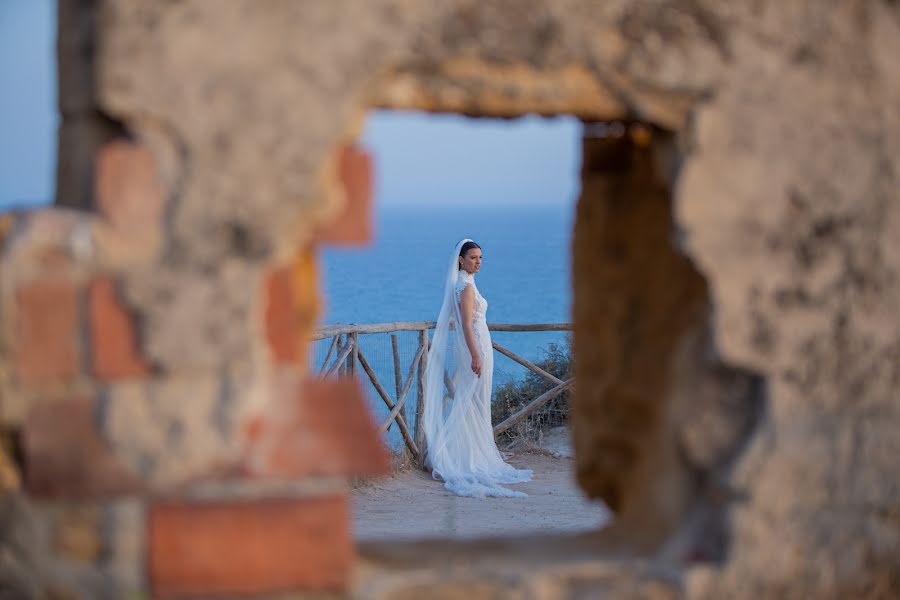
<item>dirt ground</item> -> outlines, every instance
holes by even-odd
[[[565,437],[557,434],[556,438],[545,439],[544,453],[514,455],[508,461],[515,466],[535,470],[532,482],[510,486],[529,495],[524,499],[498,498],[477,499],[457,497],[446,490],[441,482],[433,480],[429,474],[415,469],[409,469],[354,490],[352,494],[355,534],[360,541],[403,540],[431,538],[470,538],[488,536],[492,537],[554,532],[584,532],[599,529],[609,521],[609,513],[602,503],[587,501],[574,481],[575,465]]]

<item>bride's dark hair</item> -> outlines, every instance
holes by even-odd
[[[468,241],[463,244],[460,249],[459,256],[464,258],[467,252],[472,249],[475,248],[481,249],[480,245],[473,241]]]

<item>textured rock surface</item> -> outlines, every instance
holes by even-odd
[[[170,240],[161,269],[134,275],[128,287],[147,318],[143,334],[156,359],[165,367],[229,358],[245,359],[252,308],[245,277],[237,275],[273,253],[290,252],[310,236],[312,227],[330,215],[340,200],[334,193],[334,148],[355,131],[358,118],[367,107],[420,108],[512,117],[530,112],[575,114],[588,118],[637,115],[674,128],[683,125],[692,100],[706,92],[724,60],[705,11],[675,7],[657,11],[648,3],[609,3],[600,8],[589,2],[489,2],[419,3],[400,1],[268,4],[264,11],[253,1],[158,3],[129,0],[104,4],[100,49],[96,58],[98,108],[137,135],[155,153],[169,197]],[[185,340],[177,319],[154,316],[171,314],[194,319],[199,331],[229,331],[230,339],[217,354],[204,333]],[[220,311],[191,310],[203,288],[219,299]]]
[[[548,535],[541,537],[510,538],[485,541],[435,541],[361,545],[357,579],[358,597],[367,600],[409,600],[420,598],[490,600],[503,598],[553,600],[586,599],[679,600],[684,597],[679,576],[676,570],[646,561],[624,559],[593,535],[568,536]]]
[[[757,12],[736,9],[731,34],[734,63],[713,99],[698,110],[693,142],[678,189],[679,222],[686,228],[687,248],[707,276],[716,305],[716,332],[720,350],[729,362],[750,367],[768,378],[768,407],[764,422],[739,466],[735,485],[748,491],[748,501],[734,511],[735,541],[723,579],[697,585],[713,598],[735,593],[803,594],[822,597],[888,597],[900,593],[900,503],[897,424],[900,413],[900,324],[895,311],[900,292],[900,204],[898,197],[900,126],[900,13],[895,2],[832,3],[830,11],[812,3],[783,4],[762,2]]]
[[[690,261],[673,246],[671,197],[667,175],[675,151],[670,135],[633,126],[619,134],[585,138],[583,146],[582,187],[574,236],[575,346],[579,386],[574,423],[579,482],[590,495],[602,497],[618,515],[613,527],[643,554],[655,554],[673,536],[681,538],[666,551],[673,559],[702,554],[707,560],[721,559],[725,552],[722,502],[713,507],[711,500],[727,483],[731,462],[755,424],[760,402],[753,376],[727,368],[715,354],[709,330],[710,306],[706,282]]]
[[[674,251],[670,240],[671,212],[668,190],[656,171],[653,147],[639,147],[626,136],[584,140],[582,195],[579,202],[574,241],[575,323],[576,331],[575,350],[579,380],[574,426],[579,482],[590,495],[602,497],[617,514],[616,527],[624,527],[647,553],[654,551],[671,533],[686,511],[693,492],[688,471],[679,463],[668,402],[673,356],[680,339],[705,322],[707,306],[705,283],[686,258]]]
[[[97,153],[126,132],[155,159],[126,165],[159,178],[149,185],[163,229],[127,252],[99,242],[95,258],[72,236],[67,251],[31,253],[39,228],[20,247],[7,247],[3,295],[34,275],[64,268],[81,273],[94,258],[119,272],[123,300],[134,314],[140,353],[165,376],[220,373],[236,364],[265,364],[261,293],[264,270],[293,257],[342,206],[336,150],[358,133],[360,116],[368,107],[409,108],[511,117],[528,112],[645,120],[675,136],[678,159],[663,167],[648,204],[618,207],[635,213],[632,237],[608,228],[605,239],[635,250],[637,273],[625,273],[620,252],[578,240],[575,263],[634,294],[610,296],[597,283],[575,281],[580,310],[594,302],[606,321],[579,320],[579,370],[642,359],[653,377],[619,376],[608,394],[595,385],[579,386],[577,449],[586,489],[619,505],[624,533],[645,532],[627,541],[643,553],[665,547],[667,533],[689,528],[705,493],[697,474],[722,478],[743,502],[731,504],[732,536],[723,566],[689,572],[686,589],[690,597],[896,597],[900,591],[900,435],[900,321],[896,311],[900,290],[900,6],[891,0],[765,0],[725,3],[706,0],[409,1],[183,0],[62,1],[60,198],[90,196]],[[199,449],[189,470],[231,450],[229,436],[209,427],[209,400],[190,408],[154,407],[187,423]],[[164,441],[161,430],[134,433],[135,421],[150,402],[137,400],[106,435],[138,466]],[[729,393],[746,400],[755,394],[752,372],[765,380],[765,411],[747,422],[746,404],[728,404]],[[579,231],[604,230],[597,206],[583,205]],[[160,461],[159,479],[164,481],[181,467]],[[25,414],[20,394],[3,411]],[[100,225],[121,224],[101,206]],[[78,589],[90,589],[101,576],[93,571]],[[628,525],[643,513],[654,525]],[[4,350],[11,348],[8,321],[4,328]],[[62,367],[40,376],[69,377]],[[609,210],[623,198],[605,198]]]

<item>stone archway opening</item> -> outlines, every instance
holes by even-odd
[[[361,380],[378,424],[390,422],[390,406],[403,396],[402,427],[392,422],[385,433],[399,465],[416,463],[418,453],[428,451],[418,426],[421,372],[412,371],[413,383],[405,387],[423,332],[414,330],[415,324],[437,318],[448,252],[460,237],[470,236],[482,245],[486,261],[478,285],[488,299],[492,341],[500,347],[494,352],[492,425],[507,422],[497,434],[499,446],[518,467],[535,470],[534,482],[519,489],[530,495],[519,519],[494,501],[477,508],[448,494],[440,483],[407,468],[370,493],[364,488],[354,492],[357,533],[362,540],[387,539],[392,526],[396,540],[444,535],[453,538],[599,529],[607,514],[602,504],[588,504],[576,486],[570,436],[571,396],[566,388],[520,420],[506,421],[571,376],[571,233],[578,188],[582,123],[570,117],[502,119],[402,111],[370,113],[360,144],[374,161],[376,197],[372,220],[378,224],[372,245],[361,250],[324,250],[325,330],[338,331],[336,323],[380,324],[378,333],[346,333],[338,342],[331,336],[315,342],[315,371],[332,364],[349,336],[361,348],[352,374]],[[541,377],[502,352],[506,352],[548,371],[555,383]],[[423,502],[407,501],[417,493]],[[396,343],[396,357],[392,360],[392,343]],[[444,390],[450,400],[452,384]]]
[[[726,365],[718,355],[713,337],[713,309],[706,280],[685,253],[675,217],[674,194],[688,142],[683,135],[685,120],[693,99],[662,99],[630,89],[630,98],[613,95],[582,71],[536,74],[525,68],[499,67],[450,58],[434,71],[415,64],[395,70],[371,87],[370,100],[379,109],[409,108],[479,117],[514,117],[530,113],[579,116],[583,124],[581,185],[572,240],[573,318],[575,325],[575,364],[580,379],[575,404],[574,434],[579,484],[589,496],[605,501],[617,514],[613,525],[602,532],[605,547],[639,556],[662,557],[677,564],[725,561],[730,537],[729,506],[737,497],[728,484],[730,472],[758,424],[764,409],[765,392],[761,377]]]

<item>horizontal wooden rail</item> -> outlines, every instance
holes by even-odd
[[[505,431],[526,417],[539,409],[551,400],[569,388],[574,385],[574,380],[570,379],[552,388],[544,393],[514,414],[509,417],[492,429],[495,436]]]
[[[516,362],[534,372],[548,381],[556,385],[563,383],[561,380],[543,369],[494,342],[491,343],[494,349]]]
[[[573,328],[572,324],[498,324],[488,323],[488,329],[492,331],[505,332],[529,332],[552,331],[571,331]]]
[[[435,328],[436,322],[398,322],[396,323],[331,325],[319,329],[313,334],[311,340],[315,341],[341,335],[353,333],[360,334],[370,334],[389,333],[401,331],[421,331]],[[492,331],[505,332],[530,332],[553,331],[571,331],[573,328],[571,324],[507,324],[488,323],[488,329]]]
[[[322,328],[316,331],[312,337],[313,341],[350,333],[365,334],[369,334],[390,333],[400,331],[420,331],[435,328],[435,322],[399,322],[397,323],[365,324],[361,325],[354,324],[340,325],[333,325]]]

